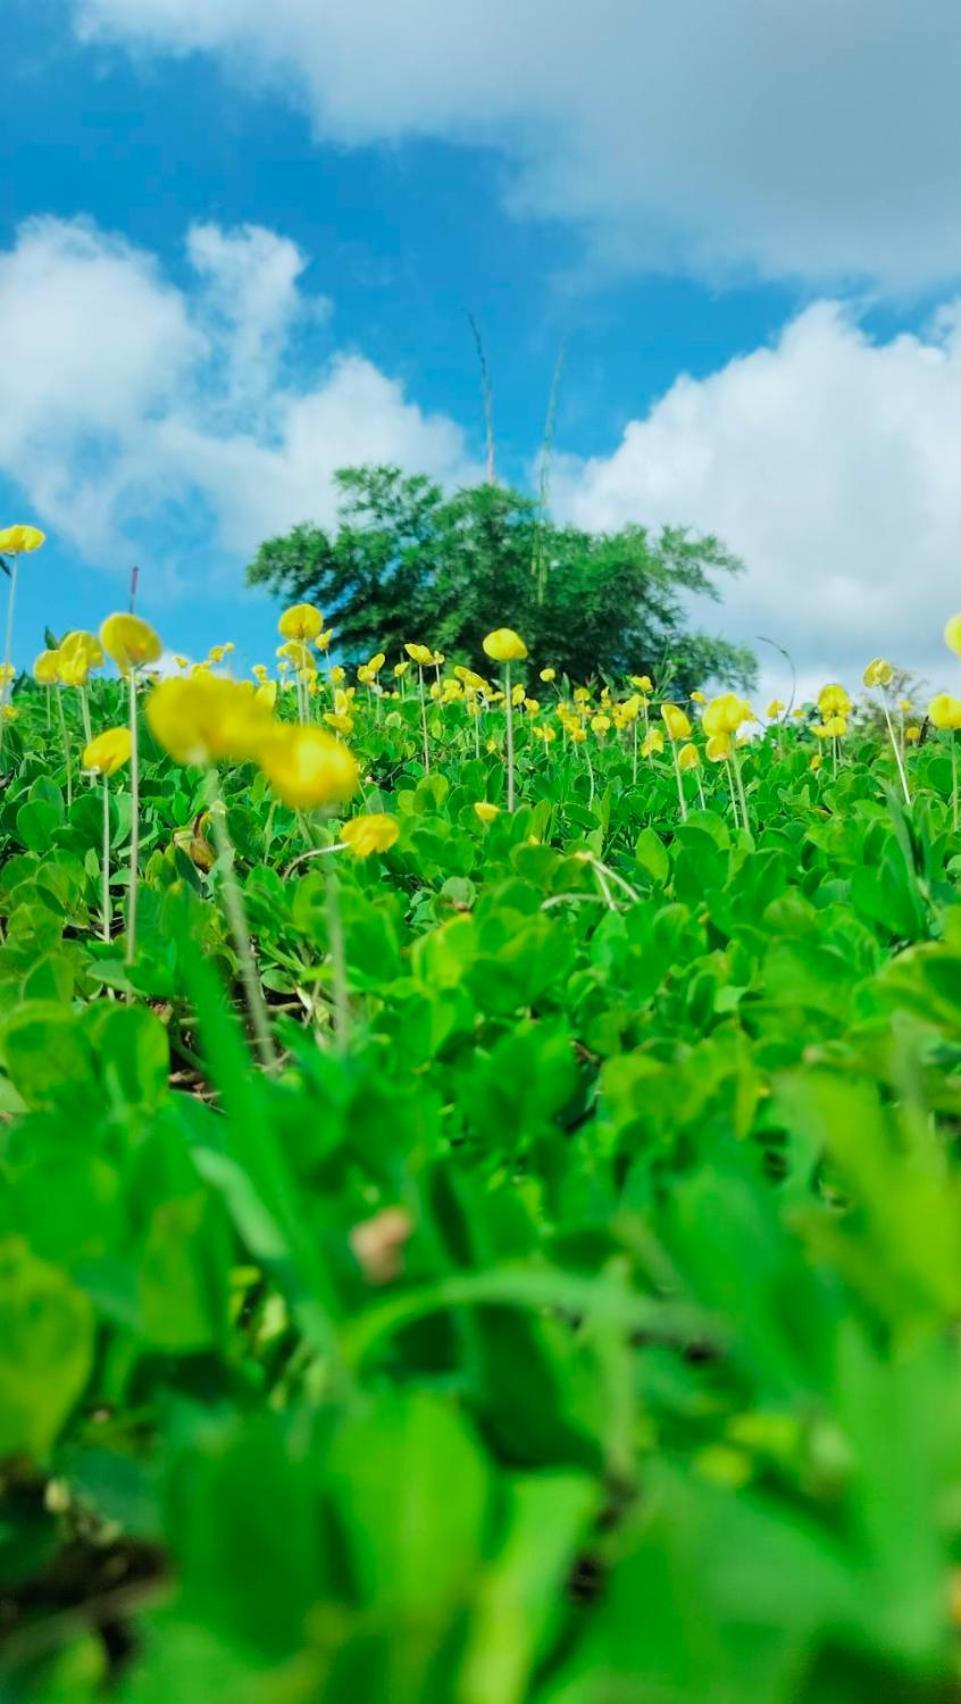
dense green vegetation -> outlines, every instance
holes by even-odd
[[[739,572],[742,565],[714,537],[696,538],[681,528],[665,529],[657,539],[637,525],[601,535],[554,523],[530,498],[499,486],[469,487],[448,498],[433,481],[389,467],[351,468],[338,475],[340,522],[334,533],[308,522],[261,546],[247,579],[291,600],[310,599],[335,622],[339,647],[349,660],[360,661],[379,649],[396,652],[412,634],[425,634],[455,661],[476,662],[484,635],[503,621],[505,612],[524,635],[535,666],[551,665],[582,681],[602,672],[625,674],[659,668],[663,680],[669,658],[674,690],[688,690],[711,677],[750,687],[755,674],[752,653],[720,639],[689,631],[685,600],[692,594],[718,599],[717,579]]]
[[[691,768],[633,738],[642,709],[659,719],[628,685],[575,703],[561,682],[536,682],[514,716],[517,810],[505,807],[504,701],[389,675],[395,658],[334,708],[323,670],[278,695],[280,717],[332,715],[361,763],[356,799],[308,817],[277,796],[265,761],[185,764],[141,677],[137,938],[125,935],[132,806],[129,765],[108,780],[108,904],[104,915],[101,781],[81,773],[81,688],[62,684],[19,689],[4,737],[0,885],[0,1668],[3,1699],[313,1701],[377,1704],[772,1704],[945,1699],[956,1695],[961,1594],[961,928],[949,734],[904,747],[908,804],[883,723],[782,717],[738,755],[744,799],[729,763],[708,763],[694,705]],[[277,1065],[261,1068],[247,1027],[239,887]],[[102,679],[88,687],[93,730],[124,723],[126,685]],[[395,825],[366,839],[343,826],[359,811]]]

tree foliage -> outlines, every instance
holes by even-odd
[[[513,490],[488,485],[466,488],[449,497],[430,479],[385,466],[346,469],[338,474],[339,524],[332,532],[308,521],[263,544],[247,570],[248,581],[290,599],[315,601],[333,625],[338,646],[348,660],[361,660],[378,648],[394,653],[410,638],[428,643],[450,655],[477,662],[485,633],[507,623],[523,633],[536,666],[551,664],[579,681],[600,673],[654,672],[690,686],[711,677],[748,687],[756,666],[749,650],[687,628],[686,600],[693,595],[719,600],[716,578],[739,572],[742,566],[714,536],[694,537],[684,527],[665,528],[657,538],[635,524],[612,533],[592,533],[545,519],[534,502]]]

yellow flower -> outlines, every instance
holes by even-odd
[[[527,646],[519,634],[509,628],[495,629],[485,637],[482,643],[485,654],[494,661],[505,663],[524,660],[528,654]]]
[[[269,710],[273,710],[276,704],[278,688],[276,681],[263,680],[255,689],[254,694],[256,702],[264,706]]]
[[[34,662],[33,671],[35,680],[40,684],[47,686],[54,684],[60,680],[60,654],[58,650],[48,649],[40,653]]]
[[[500,807],[493,803],[486,801],[478,801],[474,803],[474,811],[479,820],[486,824],[491,822],[499,815]]]
[[[548,725],[538,724],[532,730],[533,736],[546,744],[553,743],[556,739],[556,731]]]
[[[653,690],[651,678],[646,675],[631,675],[629,678],[631,684],[641,692],[649,695]]]
[[[830,683],[822,688],[817,701],[818,707],[823,716],[846,715],[851,707],[851,702],[845,688],[837,683]]]
[[[110,776],[130,760],[132,745],[131,731],[127,726],[120,726],[102,732],[89,742],[84,749],[82,762],[84,769],[98,772],[103,776]]]
[[[387,852],[395,843],[399,834],[399,825],[396,818],[383,812],[357,815],[343,826],[340,837],[356,858],[365,859],[376,853]]]
[[[949,618],[944,629],[944,638],[948,648],[961,656],[961,614],[957,614]]]
[[[548,684],[552,683],[556,678],[556,669],[553,667],[545,667],[539,673],[539,678],[543,683]]]
[[[346,671],[341,665],[334,665],[329,672],[329,678],[332,685],[336,687],[342,685],[346,679]]]
[[[643,756],[647,757],[664,751],[664,735],[659,728],[651,728],[647,733],[642,743],[641,750]]]
[[[146,664],[157,661],[162,653],[162,642],[153,628],[138,616],[127,613],[116,613],[105,619],[101,626],[99,637],[104,652],[116,663],[122,674],[126,674]]]
[[[89,668],[97,668],[104,664],[104,652],[97,634],[84,630],[73,630],[65,636],[59,648],[63,656],[82,655]]]
[[[593,732],[601,738],[610,730],[611,724],[611,720],[607,715],[599,714],[591,718],[590,726]]]
[[[821,753],[815,753],[810,760],[809,767],[811,771],[816,772],[822,767],[823,761],[823,757]]]
[[[917,744],[921,736],[921,729],[919,725],[913,724],[905,727],[905,740],[911,744]]]
[[[33,552],[45,543],[45,534],[37,528],[29,525],[14,525],[0,531],[0,556],[16,556]]]
[[[928,715],[934,727],[943,730],[955,730],[961,727],[961,700],[948,694],[939,694],[930,701]]]
[[[288,640],[276,649],[277,657],[290,663],[299,674],[314,667],[314,656],[304,641],[295,638]]]
[[[732,757],[733,749],[733,743],[731,733],[727,731],[721,731],[709,736],[706,747],[706,755],[709,761],[717,763],[728,760]]]
[[[824,727],[825,736],[831,738],[843,738],[847,732],[847,719],[842,715],[837,714],[827,718]]]
[[[692,743],[688,743],[681,748],[678,754],[678,766],[683,771],[694,770],[700,766],[700,755],[696,746]]]
[[[541,706],[539,701],[527,696],[523,697],[523,705],[528,715],[533,718],[539,714]]]
[[[706,706],[702,720],[704,731],[709,736],[721,734],[735,734],[744,722],[751,717],[751,707],[734,693],[727,693],[714,698]]]
[[[703,704],[707,703],[705,694],[699,690],[694,690],[690,695],[691,701],[698,704]]]
[[[376,676],[383,667],[386,661],[386,657],[384,653],[378,652],[369,659],[367,666]]]
[[[320,611],[308,603],[299,603],[289,608],[281,614],[278,623],[278,630],[282,637],[307,643],[316,640],[323,630],[323,617]]]
[[[415,643],[405,643],[405,649],[409,658],[422,668],[430,666],[433,661],[433,653],[429,647]]]
[[[864,670],[862,678],[864,686],[870,688],[879,686],[884,687],[890,684],[894,673],[893,666],[883,658],[873,658]]]
[[[783,701],[775,698],[768,704],[765,714],[769,720],[778,720],[784,712],[786,707]]]
[[[284,803],[293,808],[308,809],[346,802],[355,792],[358,781],[358,764],[352,753],[342,741],[315,725],[288,725],[276,724],[270,738],[265,741],[260,752],[260,763],[270,785]]]
[[[204,765],[223,759],[246,761],[255,757],[274,724],[268,707],[258,700],[256,689],[249,683],[237,683],[209,673],[199,673],[186,679],[172,678],[158,683],[146,702],[146,718],[153,736],[180,763]]]
[[[393,674],[396,679],[402,679],[410,669],[410,659],[405,659],[400,661],[393,666]]]
[[[354,718],[348,714],[334,711],[324,713],[324,721],[339,734],[348,734],[354,729]]]
[[[668,738],[673,742],[688,739],[692,731],[691,724],[687,714],[674,703],[664,703],[661,707],[661,715],[667,730]]]

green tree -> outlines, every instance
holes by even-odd
[[[746,687],[753,683],[756,662],[748,649],[687,629],[684,600],[691,594],[720,598],[715,579],[741,571],[741,565],[715,537],[694,537],[684,528],[667,528],[655,539],[640,525],[598,535],[546,519],[531,500],[510,489],[487,485],[464,489],[449,498],[427,477],[407,475],[395,467],[362,467],[339,472],[339,525],[330,531],[306,522],[263,544],[246,572],[249,584],[265,586],[290,601],[310,600],[322,608],[345,659],[358,662],[379,648],[396,655],[408,639],[428,643],[456,659],[479,663],[483,636],[495,626],[511,625],[524,635],[536,667],[551,664],[575,679],[643,671],[689,688],[710,677]]]

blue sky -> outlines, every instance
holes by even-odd
[[[877,12],[851,0],[847,41],[818,4],[802,37],[757,0],[734,0],[736,53],[697,0],[680,51],[663,7],[627,1],[529,0],[521,18],[500,0],[415,0],[395,41],[396,7],[280,0],[270,9],[239,0],[5,0],[5,110],[0,167],[0,346],[24,369],[0,416],[0,513],[46,526],[51,542],[26,572],[16,648],[24,661],[39,647],[43,628],[92,623],[123,598],[128,562],[141,564],[141,603],[172,648],[196,653],[230,635],[248,662],[267,653],[270,609],[241,587],[243,565],[261,537],[309,514],[330,519],[330,473],[351,439],[456,483],[481,455],[478,379],[466,313],[477,315],[493,373],[500,473],[522,485],[530,478],[558,347],[568,348],[557,424],[557,510],[593,526],[680,521],[722,533],[750,569],[720,625],[742,639],[775,627],[805,669],[853,669],[859,655],[910,638],[918,668],[933,666],[942,599],[953,603],[961,498],[961,351],[953,317],[961,255],[951,232],[957,139],[926,114],[937,88],[901,113],[888,98],[912,60],[956,66],[961,34],[938,0],[922,36],[901,0],[885,0],[887,49]],[[693,106],[682,124],[655,102],[674,76]],[[932,639],[906,587],[931,586]]]

